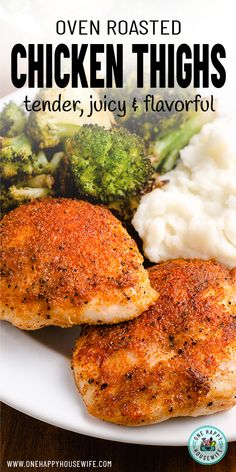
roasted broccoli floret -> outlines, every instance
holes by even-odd
[[[78,115],[74,112],[57,112],[51,111],[47,108],[36,112],[32,110],[29,115],[28,121],[26,127],[26,132],[28,135],[39,148],[51,148],[57,146],[60,142],[74,134],[78,129]],[[58,90],[54,88],[50,89],[42,89],[35,98],[35,100],[43,101],[51,105],[54,100],[58,98]]]
[[[23,133],[26,123],[27,119],[24,111],[22,107],[11,101],[6,104],[0,114],[0,129],[3,136],[11,137],[16,136]]]
[[[26,132],[36,145],[41,149],[48,148],[52,148],[64,143],[66,139],[74,135],[83,124],[90,123],[97,123],[109,128],[111,125],[111,114],[102,111],[88,118],[89,110],[89,102],[91,92],[96,99],[96,92],[88,89],[80,89],[79,94],[77,89],[68,88],[60,89],[54,86],[52,89],[42,89],[34,100],[39,100],[42,106],[41,111],[30,111],[29,118],[26,127]],[[53,102],[58,101],[59,94],[62,102],[70,103],[72,108],[68,111],[54,111],[50,111],[48,106],[52,107]],[[83,104],[83,111],[81,111],[81,106],[78,99],[79,97]]]
[[[21,187],[11,186],[9,189],[10,195],[15,202],[25,203],[26,202],[33,199],[45,197],[51,194],[51,192],[49,188],[45,187]]]
[[[122,117],[116,116],[116,121],[118,126],[123,126],[131,132],[141,136],[144,140],[147,147],[161,135],[178,127],[187,117],[186,111],[178,112],[173,109],[169,111],[165,110],[156,112],[150,109],[150,103],[148,111],[146,111],[146,105],[144,101],[147,95],[153,96],[154,104],[159,100],[170,102],[178,97],[178,99],[184,99],[191,98],[193,94],[193,90],[188,90],[179,88],[171,89],[166,88],[162,89],[157,88],[153,89],[146,86],[139,88],[136,87],[136,76],[132,73],[128,73],[124,85],[123,89],[113,88],[105,92],[109,99],[126,100],[126,111],[125,116]],[[138,107],[135,111],[132,106],[132,102],[135,97]],[[146,78],[146,83],[148,83],[148,75]]]
[[[199,133],[203,125],[210,121],[215,117],[213,112],[205,113],[207,112],[197,112],[190,115],[188,119],[183,122],[178,128],[172,130],[160,137],[149,147],[149,151],[152,157],[151,159],[153,167],[155,168],[157,172],[164,173],[169,171],[174,167],[179,156],[180,150],[188,144],[193,135]]]
[[[21,177],[22,175],[26,175],[37,174],[41,173],[44,168],[48,163],[46,156],[42,151],[37,154],[33,154],[31,143],[27,137],[23,134],[12,138],[2,137],[0,139],[0,169],[2,178],[8,179],[16,176]]]
[[[195,92],[193,88],[183,89],[178,88],[170,89],[149,89],[146,87],[139,89],[135,88],[135,79],[132,73],[129,73],[125,83],[124,89],[115,89],[107,93],[117,99],[126,99],[127,108],[125,116],[116,118],[117,123],[124,126],[130,131],[142,136],[145,142],[148,154],[150,155],[153,166],[158,173],[164,173],[170,170],[174,167],[179,156],[179,151],[188,144],[192,136],[200,131],[203,125],[211,121],[214,117],[214,113],[210,111],[206,112],[199,111],[197,112],[191,111],[187,112],[184,110],[181,112],[173,110],[167,111],[146,111],[146,106],[144,100],[147,95],[150,101],[152,96],[155,105],[159,100],[162,102],[168,101],[169,103],[177,98],[183,100],[192,99]],[[138,106],[136,111],[131,107],[134,96],[136,98]]]
[[[0,138],[0,142],[3,147],[0,150],[1,191],[1,216],[17,206],[33,199],[55,194],[55,187],[54,183],[60,166],[61,161],[64,155],[62,152],[55,153],[50,162],[42,150],[37,154],[32,154],[31,144],[25,136],[21,136],[16,138]]]
[[[31,112],[26,128],[26,132],[30,137],[41,149],[48,148],[56,147],[60,142],[75,134],[78,130],[79,126],[71,123],[64,123],[59,121],[63,118],[60,115],[55,117],[49,112]]]
[[[146,156],[145,149],[142,139],[122,128],[115,128],[108,130],[97,125],[83,125],[75,136],[68,140],[66,146],[66,151],[68,166],[74,181],[75,187],[79,195],[89,197],[119,211],[120,208],[129,207],[131,199],[138,199],[141,193],[147,185],[152,173],[152,169],[149,158]]]
[[[1,196],[0,200],[1,208],[1,216],[13,209],[17,206],[24,203],[36,198],[41,198],[50,195],[54,195],[54,177],[49,174],[42,174],[35,176],[25,177],[21,182],[15,179],[9,180],[2,180],[1,185]]]
[[[44,173],[50,173],[54,174],[63,156],[62,152],[55,153],[51,161],[48,161],[46,155],[42,150],[37,153],[33,153],[30,140],[25,135],[21,135],[13,138],[0,137],[0,170],[2,178],[7,179],[13,178],[17,176],[19,180],[23,176],[38,175]]]
[[[26,203],[31,200],[44,197],[53,194],[52,188],[54,181],[53,177],[48,175],[41,175],[35,177],[30,180],[21,182],[14,185],[10,185],[6,182],[1,182],[1,194],[0,198],[1,210],[1,218],[6,213],[21,204]]]
[[[4,215],[4,214],[11,210],[15,208],[16,204],[16,203],[12,197],[9,190],[9,186],[5,182],[1,181],[0,203],[0,213],[1,219]]]

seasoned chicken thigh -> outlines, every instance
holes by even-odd
[[[68,199],[55,199],[49,198],[18,207],[3,218],[1,225],[1,318],[22,329],[37,329],[47,325],[54,325],[65,327],[82,323],[112,323],[133,318],[149,307],[157,299],[157,294],[150,284],[147,273],[142,265],[143,260],[135,243],[117,219],[106,208],[85,202]]]
[[[236,404],[236,268],[230,271],[222,265],[213,261],[187,260],[174,260],[157,265],[148,270],[152,286],[161,294],[155,304],[140,316],[134,320],[110,327],[89,327],[85,328],[75,347],[72,364],[76,383],[89,412],[93,415],[105,420],[120,424],[133,426],[163,421],[172,417],[205,415],[229,408]]]

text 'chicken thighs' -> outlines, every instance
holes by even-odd
[[[37,329],[47,325],[55,325],[65,327],[82,323],[113,323],[135,317],[150,306],[157,299],[157,293],[151,288],[147,273],[142,265],[143,259],[139,252],[135,243],[117,219],[106,208],[85,202],[68,199],[55,199],[50,198],[23,205],[6,215],[1,224],[1,318],[22,329]]]
[[[89,327],[85,328],[75,347],[72,364],[76,383],[87,407],[89,413],[104,420],[126,425],[140,425],[158,422],[179,416],[195,416],[209,414],[231,407],[236,403],[236,269],[230,270],[213,261],[188,260],[174,260],[157,265],[148,271],[152,285],[160,294],[159,298],[153,306],[136,319],[111,327]]]

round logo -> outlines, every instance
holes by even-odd
[[[192,433],[189,439],[188,444],[188,449],[191,457],[198,463],[206,465],[210,465],[215,464],[222,460],[225,455],[227,451],[228,446],[226,437],[222,431],[214,426],[207,425],[198,428]]]

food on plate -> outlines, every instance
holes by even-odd
[[[199,133],[203,126],[213,120],[214,114],[211,112],[199,112],[190,114],[190,116],[183,121],[179,126],[174,129],[167,132],[155,140],[149,147],[149,152],[152,157],[152,164],[156,171],[163,174],[174,168],[179,158],[181,149],[184,148],[195,134]]]
[[[0,164],[1,176],[5,179],[9,179],[16,176],[21,177],[32,175],[37,175],[43,171],[48,164],[47,158],[43,151],[39,152],[38,154],[34,154],[31,143],[26,136],[23,134],[18,136],[10,138],[6,137],[0,137]]]
[[[99,102],[99,96],[93,89],[74,89],[67,87],[63,90],[57,87],[41,89],[32,100],[26,95],[24,103],[28,113],[27,115],[23,107],[11,102],[5,105],[0,115],[1,132],[0,143],[0,163],[3,182],[3,191],[1,197],[1,207],[2,215],[19,205],[37,198],[48,196],[83,197],[95,203],[104,203],[125,222],[130,221],[139,204],[142,195],[159,186],[158,175],[174,167],[178,158],[180,148],[186,144],[194,133],[198,132],[205,122],[212,119],[213,113],[176,112],[171,108],[169,112],[145,112],[145,106],[139,90],[134,88],[132,79],[125,90],[123,98],[127,100],[127,114],[116,123],[111,112],[102,110],[91,113],[91,103]],[[146,89],[146,96],[161,101],[174,100],[176,93],[181,99],[183,93],[178,90],[164,92],[162,97],[156,94],[151,95],[152,90]],[[139,109],[131,112],[129,94],[134,94],[139,102]],[[42,175],[41,182],[42,186],[37,186],[32,177]],[[192,92],[184,91],[184,98],[192,98]],[[119,96],[119,91],[113,90],[114,94]],[[116,124],[125,126],[117,129]],[[68,155],[64,158],[65,147]]]
[[[162,263],[149,269],[150,283],[160,293],[156,303],[140,316],[133,320],[113,326],[93,327],[85,328],[74,349],[72,364],[76,383],[90,414],[104,420],[120,424],[133,426],[163,421],[172,417],[205,415],[229,408],[236,404],[236,268],[230,270],[215,261],[188,260],[179,259]]]
[[[2,182],[1,185],[1,193],[0,197],[1,211],[1,218],[5,214],[19,205],[38,198],[42,198],[54,194],[52,189],[54,182],[52,175],[43,174],[38,176],[27,179],[20,183],[20,181],[17,185],[6,186],[6,184]]]
[[[11,101],[4,105],[3,109],[0,113],[0,133],[4,136],[12,137],[17,136],[23,133],[27,120],[27,118],[23,108],[12,101]]]
[[[60,199],[46,198],[23,205],[5,215],[1,223],[1,318],[22,329],[36,329],[49,325],[67,327],[82,323],[114,323],[138,316],[157,299],[158,294],[150,285],[147,273],[142,265],[143,259],[135,243],[120,223],[108,209],[85,202],[68,199]]]
[[[31,105],[31,112],[27,115],[23,107],[12,102],[7,103],[0,114],[0,126],[1,130],[0,145],[0,169],[2,181],[2,190],[0,198],[1,208],[1,216],[19,205],[37,198],[48,196],[66,195],[63,190],[67,185],[59,179],[59,173],[66,180],[66,169],[60,170],[63,166],[64,147],[66,139],[78,131],[83,123],[98,123],[108,128],[112,125],[113,120],[111,113],[102,111],[88,118],[90,95],[98,99],[97,93],[93,90],[76,90],[68,88],[62,90],[56,87],[51,89],[42,89],[33,101],[27,100]],[[71,110],[58,111],[64,102],[68,105],[70,101]],[[73,184],[71,180],[69,184],[72,189]],[[33,111],[40,107],[40,111]],[[72,196],[70,192],[65,196]]]
[[[199,134],[192,138],[190,144],[181,151],[181,159],[176,168],[162,177],[163,186],[142,197],[140,204],[133,218],[133,226],[138,232],[143,241],[144,254],[150,261],[157,262],[178,257],[207,259],[213,258],[231,267],[236,266],[236,152],[235,137],[236,121],[230,118],[219,118],[213,122],[205,125]]]
[[[177,87],[173,89],[150,88],[146,86],[138,89],[135,84],[135,76],[131,73],[129,73],[123,88],[110,91],[107,95],[118,99],[122,102],[125,98],[127,109],[125,115],[121,117],[117,116],[116,120],[118,125],[127,128],[131,133],[135,133],[143,138],[146,144],[147,152],[151,157],[152,163],[155,170],[160,173],[164,173],[170,170],[175,166],[178,159],[180,150],[189,143],[192,136],[200,131],[203,125],[213,120],[216,114],[207,105],[208,99],[199,95],[195,95],[196,91],[192,88],[184,89]],[[178,103],[188,103],[187,108],[177,111],[173,105],[174,101]],[[206,111],[196,108],[198,101],[203,103],[203,106]],[[135,103],[137,107],[134,112],[133,103],[133,96],[136,100]],[[146,83],[148,83],[148,77],[146,77]]]
[[[106,204],[120,213],[125,215],[130,213],[132,207],[137,206],[141,196],[141,192],[147,187],[153,171],[149,159],[146,155],[143,141],[137,136],[121,128],[115,128],[108,130],[97,125],[84,125],[80,129],[72,138],[67,141],[66,148],[66,152],[68,167],[78,195],[93,199],[99,202]]]
[[[149,94],[156,102],[159,100],[163,102],[175,100],[178,96],[179,99],[191,99],[193,94],[193,89],[169,88],[151,88],[145,84],[149,83],[148,74],[145,74],[144,87],[137,88],[136,77],[133,72],[128,72],[125,78],[125,82],[123,88],[116,88],[108,89],[106,95],[110,98],[122,101],[126,99],[126,112],[125,116],[116,116],[117,125],[123,126],[131,132],[141,136],[144,140],[147,146],[161,136],[167,132],[175,129],[179,127],[187,117],[186,111],[175,111],[173,106],[171,110],[161,108],[158,112],[152,111],[150,106],[147,110],[145,99]],[[134,96],[136,99],[135,104],[139,106],[135,110],[132,105]],[[150,100],[148,100],[148,104],[150,105]]]
[[[43,150],[34,151],[32,143],[26,135],[22,133],[21,135],[10,137],[5,136],[0,138],[0,162],[1,184],[1,194],[0,198],[2,215],[12,209],[20,203],[24,203],[34,198],[44,197],[53,193],[54,182],[63,157],[63,152],[55,152],[50,161]]]
[[[81,125],[91,123],[96,123],[109,129],[113,121],[112,116],[109,112],[101,111],[93,116],[88,117],[90,95],[94,99],[98,99],[97,93],[93,90],[89,89],[73,89],[69,87],[62,89],[55,87],[51,89],[42,89],[34,99],[40,103],[45,103],[44,107],[37,111],[31,110],[26,127],[26,132],[39,148],[51,148],[56,146],[77,132]],[[60,96],[61,101],[71,102],[72,110],[58,111],[49,110],[46,106],[47,103],[52,107],[53,102],[58,101]]]

